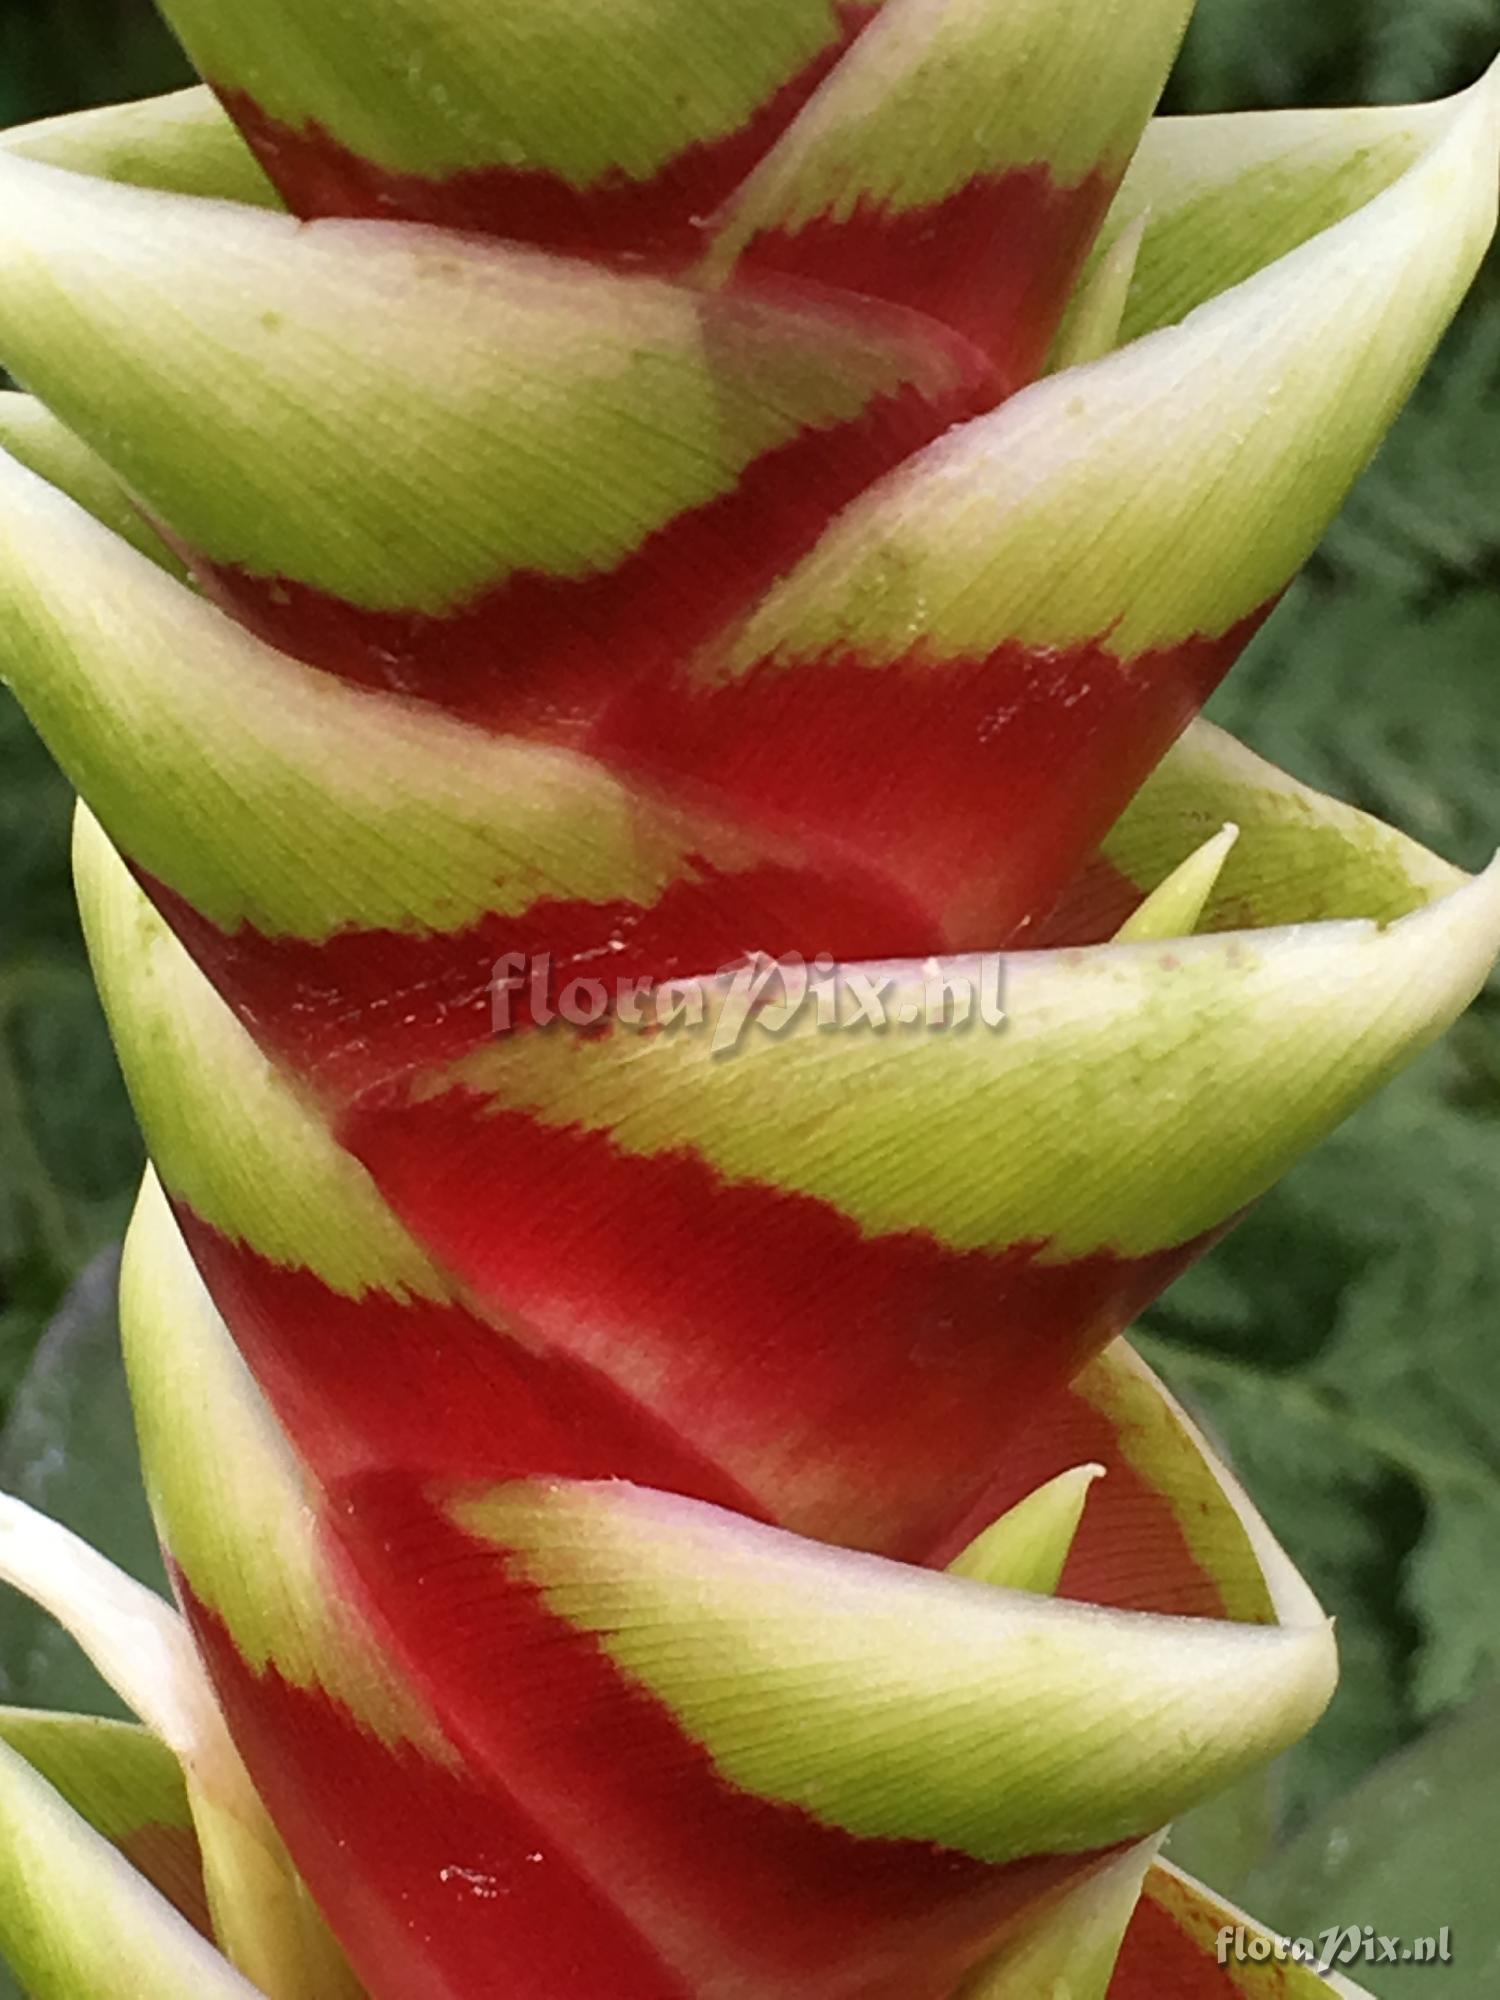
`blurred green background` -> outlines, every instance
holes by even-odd
[[[1500,1995],[1500,1692],[1500,1542],[1500,989],[1453,1035],[1291,1178],[1149,1317],[1144,1345],[1224,1443],[1270,1519],[1339,1621],[1346,1680],[1329,1718],[1273,1779],[1187,1826],[1175,1839],[1178,1856],[1295,1930],[1337,1920],[1412,1932],[1454,1927],[1459,1993]],[[1214,705],[1215,716],[1294,772],[1384,816],[1464,865],[1481,866],[1500,840],[1500,266],[1494,262],[1435,368],[1305,578]],[[0,1479],[74,1518],[137,1564],[150,1560],[140,1504],[119,1499],[128,1478],[122,1397],[109,1337],[107,1263],[56,1314],[79,1274],[119,1236],[140,1156],[84,968],[66,875],[68,796],[12,705],[0,695],[0,1419]],[[1168,99],[1180,111],[1426,97],[1471,81],[1500,44],[1500,0],[1203,0]],[[141,0],[4,0],[0,26],[0,124],[177,84],[186,72],[169,39]],[[0,1700],[91,1698],[79,1661],[38,1623],[10,1610],[0,1617]],[[1387,1970],[1369,1980],[1383,1996],[1433,1988],[1432,1974]]]

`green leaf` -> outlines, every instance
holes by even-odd
[[[1292,1808],[1325,1798],[1432,1718],[1500,1675],[1492,1602],[1494,1540],[1500,1529],[1500,1368],[1492,1332],[1500,1275],[1500,993],[1493,987],[1448,1046],[1430,1056],[1279,1188],[1218,1255],[1176,1289],[1151,1323],[1180,1347],[1160,1365],[1228,1434],[1240,1471],[1340,1622],[1346,1670],[1339,1700],[1292,1770]],[[1492,565],[1500,527],[1441,383],[1393,441],[1409,463],[1387,474],[1383,460],[1359,491],[1314,577],[1302,583],[1215,705],[1216,718],[1307,778],[1400,825],[1465,865],[1483,864],[1496,843],[1493,773],[1500,758],[1492,667],[1500,647],[1500,605],[1490,589],[1451,587],[1466,571]],[[1500,329],[1481,320],[1449,359],[1459,374],[1500,343]],[[1472,426],[1482,447],[1497,414],[1475,394]],[[1392,501],[1398,482],[1414,501],[1403,513]]]
[[[10,4],[0,16],[0,125],[71,108],[80,103],[130,97],[186,80],[184,59],[152,8],[142,0],[49,0],[49,4]]]
[[[1398,1747],[1415,1725],[1407,1706],[1405,1632],[1393,1588],[1419,1529],[1420,1505],[1403,1473],[1363,1440],[1349,1439],[1345,1413],[1319,1382],[1291,1369],[1283,1376],[1261,1373],[1253,1360],[1175,1351],[1164,1342],[1141,1340],[1142,1352],[1205,1422],[1337,1625],[1342,1672],[1339,1688],[1327,1715],[1277,1775],[1278,1823],[1285,1824],[1348,1788],[1380,1757]],[[1244,1900],[1236,1873],[1224,1869],[1221,1848],[1205,1862],[1197,1847],[1178,1846],[1177,1858],[1214,1868],[1217,1886]],[[1265,1320],[1247,1318],[1235,1328],[1251,1341]],[[1243,1310],[1244,1296],[1221,1276],[1220,1289]],[[1272,1255],[1288,1256],[1288,1245],[1272,1231]],[[1154,1317],[1175,1325],[1170,1305]],[[1212,1286],[1179,1286],[1201,1297]]]
[[[136,1462],[135,1438],[121,1360],[115,1306],[118,1259],[111,1251],[95,1261],[76,1285],[40,1346],[0,1434],[0,1487],[53,1515],[140,1579],[162,1586],[163,1572]],[[11,1592],[0,1590],[0,1699],[10,1704],[117,1715],[125,1712],[73,1643],[48,1618]]]
[[[1358,595],[1316,577],[1301,583],[1212,705],[1212,718],[1303,778],[1387,820],[1464,867],[1483,867],[1493,854],[1500,828],[1495,809],[1494,773],[1500,760],[1500,708],[1496,705],[1494,663],[1500,652],[1500,599],[1488,590],[1465,590],[1432,605],[1397,588],[1360,583]],[[1412,563],[1422,562],[1414,539],[1403,544]]]
[[[1500,497],[1492,472],[1500,451],[1500,402],[1493,390],[1500,373],[1500,313],[1482,292],[1473,299],[1442,349],[1438,364],[1420,387],[1393,431],[1384,452],[1360,486],[1324,548],[1326,568],[1361,585],[1400,589],[1409,598],[1430,599],[1434,591],[1473,583],[1488,592],[1500,539]],[[1481,601],[1494,605],[1492,592]]]
[[[1369,40],[1369,0],[1325,0],[1315,8],[1299,0],[1200,0],[1172,84],[1168,102],[1171,110],[1205,111],[1277,106],[1292,102],[1353,102],[1360,96],[1360,81],[1350,52]]]
[[[46,1508],[145,1580],[162,1581],[161,1565],[137,1467],[134,1435],[120,1354],[115,1309],[118,1256],[106,1251],[82,1274],[37,1349],[0,1430],[0,1488]],[[0,1701],[31,1707],[122,1715],[126,1712],[70,1638],[26,1600],[0,1589]],[[20,1990],[0,1961],[0,2000],[20,2000]],[[109,1054],[99,1030],[90,1023],[87,1033],[97,1053]]]
[[[1493,0],[1323,0],[1313,8],[1300,0],[1201,0],[1172,85],[1171,109],[1210,110],[1318,102],[1347,103],[1370,99],[1396,102],[1440,94],[1472,80],[1493,51],[1495,27]]]
[[[71,794],[13,701],[0,692],[0,912],[0,1127],[6,1138],[0,1153],[0,1416],[64,1290],[89,1256],[120,1234],[139,1169],[140,1145],[86,970],[67,866]]]
[[[1275,1848],[1285,1789],[1284,1770],[1275,1763],[1256,1772],[1184,1816],[1171,1827],[1163,1850],[1164,1858],[1186,1871],[1236,1896],[1253,1869],[1260,1865]]]
[[[1308,1935],[1331,1925],[1371,1925],[1376,1932],[1408,1941],[1451,1929],[1453,1958],[1449,1982],[1435,1977],[1432,1965],[1381,1964],[1368,1970],[1383,2000],[1433,1994],[1442,1983],[1471,1996],[1495,1992],[1500,1975],[1500,1902],[1495,1895],[1494,1858],[1500,1839],[1500,1793],[1493,1778],[1500,1759],[1500,1695],[1491,1695],[1385,1764],[1364,1784],[1311,1824],[1300,1838],[1252,1876],[1245,1892],[1259,1913],[1292,1935]]]
[[[1377,96],[1434,95],[1475,73],[1493,51],[1497,23],[1492,0],[1410,0],[1370,0],[1366,10],[1372,33],[1368,85]]]
[[[1500,1647],[1493,1620],[1493,1550],[1500,1533],[1500,1359],[1492,1339],[1500,1260],[1492,1219],[1500,1209],[1500,1030],[1495,1007],[1482,1005],[1462,1035],[1425,1058],[1289,1178],[1207,1264],[1178,1285],[1150,1321],[1163,1336],[1146,1351],[1224,1436],[1240,1474],[1340,1625],[1345,1679],[1329,1716],[1291,1766],[1292,1809],[1327,1799],[1431,1717],[1500,1675]]]

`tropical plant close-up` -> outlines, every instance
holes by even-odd
[[[1333,526],[1487,268],[1500,190],[1500,66],[1426,101],[1321,110],[1170,111],[1190,0],[160,0],[199,83],[0,130],[0,668],[76,803],[71,864],[92,973],[149,1159],[118,1269],[123,1368],[161,1568],[117,1562],[110,1497],[90,1539],[49,1492],[102,1464],[102,1421],[22,1463],[0,1431],[0,1582],[44,1660],[65,1632],[117,1704],[75,1714],[45,1674],[0,1716],[0,1954],[27,2000],[1275,2000],[1394,1994],[1405,1965],[1466,1996],[1498,1991],[1439,1905],[1420,1939],[1336,1900],[1299,1936],[1200,1857],[1330,1708],[1346,1623],[1251,1500],[1253,1466],[1180,1401],[1127,1333],[1312,1151],[1468,1013],[1500,957],[1500,875],[1281,767],[1201,713],[1243,651],[1275,645]],[[26,1395],[77,1395],[80,1347],[46,1336]],[[0,1175],[0,1317],[11,1310],[6,1186]]]

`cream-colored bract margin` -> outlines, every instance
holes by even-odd
[[[428,706],[351,686],[266,646],[126,545],[56,489],[0,452],[0,617],[7,677],[66,772],[129,859],[177,890],[210,922],[320,940],[348,926],[416,932],[462,928],[490,911],[520,913],[544,896],[651,904],[686,865],[682,835],[653,820],[600,765],[570,752],[487,735]]]
[[[222,1622],[251,1673],[274,1668],[296,1687],[322,1691],[383,1744],[410,1743],[441,1762],[452,1756],[432,1719],[397,1679],[374,1638],[351,1613],[319,1524],[319,1497],[240,1357],[202,1284],[155,1177],[148,1174],[127,1239],[121,1282],[121,1325],[148,1489],[165,1543],[189,1588]]]
[[[759,232],[774,229],[795,233],[817,218],[845,224],[859,211],[867,228],[938,203],[971,185],[1020,169],[1041,168],[1053,188],[1120,171],[1152,113],[1192,12],[1193,0],[888,0],[883,10],[733,201],[706,268],[717,276]]]
[[[90,956],[125,1079],[155,1165],[169,1193],[220,1234],[280,1266],[312,1270],[323,1283],[351,1298],[381,1292],[394,1299],[448,1300],[451,1290],[430,1259],[394,1217],[363,1167],[336,1142],[322,1113],[287,1072],[261,1050],[157,914],[85,806],[75,819],[74,873]]]
[[[497,1546],[510,1573],[528,1578],[552,1611],[661,1702],[738,1790],[799,1808],[862,1839],[921,1839],[998,1864],[1028,1855],[1081,1852],[1147,1834],[1296,1741],[1324,1709],[1337,1679],[1336,1651],[1327,1621],[1277,1627],[1121,1612],[1014,1591],[823,1546],[693,1501],[623,1485],[535,1481],[454,1496],[447,1504],[456,1526]]]
[[[149,1994],[152,2000],[264,2000],[260,1990],[234,1970],[223,1956],[140,1875],[113,1845],[86,1823],[16,1752],[0,1742],[0,1950],[33,1992],[75,1995]]]
[[[414,1083],[417,1096],[437,1095],[460,1083],[497,1111],[526,1111],[550,1127],[600,1131],[620,1154],[651,1159],[690,1148],[723,1179],[810,1195],[829,1203],[871,1235],[923,1231],[957,1252],[1035,1245],[1046,1262],[1102,1250],[1133,1257],[1186,1242],[1231,1218],[1468,1007],[1500,954],[1500,862],[1481,878],[1384,930],[1369,922],[1326,923],[1160,942],[1009,954],[1002,963],[1005,1018],[998,1028],[825,1031],[807,1007],[778,1036],[752,1028],[728,1054],[714,1053],[714,1021],[736,999],[732,978],[704,981],[705,1028],[673,1035],[617,1032],[596,1041],[552,1032],[510,1036]],[[881,988],[888,1019],[923,1021],[929,968],[903,964],[860,969]],[[979,963],[955,958],[943,967],[981,991]]]
[[[1360,917],[1388,924],[1457,891],[1470,879],[1464,872],[1381,820],[1303,783],[1259,756],[1221,729],[1201,719],[1191,726],[1143,785],[1103,843],[1103,857],[1143,894],[1155,889],[1217,826],[1231,819],[1241,832],[1199,925],[1209,931],[1261,928]]]
[[[94,180],[0,152],[0,359],[91,445],[188,547],[261,578],[301,583],[369,610],[438,616],[466,607],[516,574],[578,579],[613,570],[677,518],[721,500],[764,455],[862,417],[872,403],[911,387],[941,396],[953,389],[958,365],[922,322],[787,293],[726,299],[692,287],[461,232],[360,220],[312,220]]]
[[[0,131],[0,150],[101,179],[199,197],[238,201],[277,209],[283,204],[216,97],[204,86],[160,96],[80,111]]]
[[[541,168],[585,189],[616,174],[648,180],[690,146],[730,136],[832,42],[838,26],[829,0],[619,0],[385,0],[364,0],[356,10],[307,5],[304,0],[165,0],[162,10],[202,74],[218,85],[247,91],[265,114],[298,130],[317,124],[338,143],[385,169],[436,178],[483,168]]]
[[[1160,1448],[1153,1449],[1152,1434],[1164,1425],[1169,1427],[1173,1452],[1185,1445],[1189,1456],[1216,1485],[1218,1502],[1233,1514],[1244,1534],[1278,1624],[1292,1626],[1321,1623],[1326,1613],[1230,1468],[1174,1395],[1125,1340],[1115,1342],[1074,1384],[1074,1390],[1115,1422],[1124,1457],[1172,1504],[1176,1482],[1170,1488],[1160,1479]],[[1177,1515],[1189,1549],[1212,1575],[1216,1566],[1195,1547],[1195,1530],[1201,1530],[1208,1509],[1199,1504],[1182,1508]]]
[[[1274,1939],[1276,1934],[1167,1862],[1156,1862],[1147,1879],[1146,1892],[1201,1949],[1206,1963],[1218,1964],[1218,1936],[1226,1928],[1242,1926],[1247,1937]],[[1336,1973],[1320,1974],[1311,1968],[1290,1961],[1227,1965],[1222,1981],[1245,2000],[1326,2000],[1330,1994],[1338,2000],[1376,2000],[1374,1996]]]
[[[1124,660],[1228,630],[1275,599],[1307,558],[1401,407],[1470,283],[1494,234],[1500,173],[1500,64],[1483,83],[1448,107],[1436,142],[1402,177],[1367,205],[1184,319],[1097,362],[1050,377],[939,441],[852,505],[798,570],[752,616],[732,647],[703,661],[705,680],[846,653],[875,667],[903,658],[937,672],[945,662],[984,659],[1007,641],[1043,648],[1099,642]]]
[[[1391,185],[1440,139],[1459,106],[1450,100],[1411,105],[1156,118],[1148,128],[1098,238],[1061,339],[1065,344],[1095,277],[1129,236],[1141,237],[1120,319],[1120,339],[1127,342],[1171,324],[1361,208]]]

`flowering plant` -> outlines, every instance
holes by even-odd
[[[1194,719],[1370,459],[1477,269],[1495,227],[1500,71],[1457,100],[1413,109],[1151,121],[1188,0],[626,0],[169,1],[209,89],[9,133],[0,152],[0,356],[35,395],[0,402],[0,636],[7,675],[81,795],[76,871],[95,970],[153,1162],[127,1247],[121,1309],[144,1464],[179,1603],[169,1608],[15,1501],[0,1510],[0,1569],[77,1633],[141,1723],[0,1715],[0,1943],[36,2000],[105,1993],[314,2000],[1089,2000],[1327,1992],[1315,1970],[1216,1942],[1264,1935],[1157,1858],[1164,1827],[1298,1738],[1327,1703],[1336,1669],[1330,1624],[1214,1453],[1120,1334],[1295,1158],[1464,1010],[1500,949],[1500,872],[1473,879]]]

